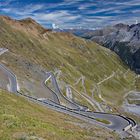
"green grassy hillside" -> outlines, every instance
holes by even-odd
[[[85,139],[89,140],[91,139],[102,140],[111,138],[115,140],[119,139],[117,135],[104,129],[100,128],[97,127],[92,125],[92,126],[77,119],[70,117],[70,116],[59,113],[50,110],[45,107],[32,103],[28,101],[23,98],[8,93],[4,91],[0,90],[0,139],[3,140],[83,140],[81,139],[86,140]]]
[[[42,81],[43,75],[45,70],[50,70],[56,72],[58,69],[61,73],[58,79],[61,89],[65,92],[65,85],[70,84],[81,93],[83,92],[91,96],[94,89],[94,99],[99,102],[105,101],[108,104],[114,106],[122,104],[124,94],[133,89],[134,87],[135,74],[129,70],[127,66],[122,63],[118,56],[109,50],[102,47],[95,43],[79,38],[67,33],[58,33],[40,28],[37,31],[37,27],[35,23],[36,30],[34,32],[34,23],[31,19],[27,22],[21,22],[15,21],[1,17],[0,20],[0,47],[4,47],[9,49],[9,52],[2,55],[0,61],[6,65],[13,70],[16,75],[18,76],[18,80],[22,91],[27,92],[31,94],[35,94],[29,87],[29,85],[36,86]],[[85,77],[84,86],[80,82],[75,86],[75,82],[82,76]],[[40,94],[39,92],[36,94]]]

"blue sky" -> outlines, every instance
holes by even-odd
[[[43,25],[47,27],[52,27],[52,24],[54,27],[65,28],[98,28],[109,25],[120,23],[132,24],[136,22],[136,19],[139,23],[140,19],[140,0],[0,0],[0,14],[3,15],[7,15],[13,17],[11,18],[20,19],[30,17],[36,20]]]

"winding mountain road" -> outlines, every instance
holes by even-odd
[[[129,119],[125,117],[113,114],[102,113],[100,112],[96,112],[82,111],[80,107],[76,104],[69,102],[70,106],[74,107],[73,108],[73,109],[59,104],[59,103],[54,102],[47,99],[41,100],[37,98],[28,95],[24,95],[18,91],[17,91],[18,89],[16,76],[11,70],[7,68],[2,64],[0,64],[0,70],[2,70],[6,76],[8,76],[10,84],[10,91],[28,99],[32,101],[48,107],[49,108],[57,111],[60,112],[76,117],[82,120],[86,121],[90,123],[99,125],[118,132],[119,133],[123,133],[125,129],[126,130],[137,124],[131,119]],[[54,76],[52,76],[53,80],[53,85],[55,85],[55,93],[58,97],[59,99],[59,96],[63,96],[61,94],[61,92],[59,88],[58,85]],[[101,119],[105,120],[109,122],[109,124],[107,124],[99,121],[97,120]],[[0,54],[4,53],[5,52],[4,50],[0,50]],[[51,72],[50,75],[53,75]],[[77,108],[74,108],[75,107]]]
[[[47,72],[46,74],[47,76],[45,81],[45,85],[49,79],[51,79],[53,87],[54,87],[54,91],[52,92],[56,92],[55,93],[58,97],[60,101],[60,97],[65,103],[65,105],[66,105],[70,108],[72,109],[85,110],[88,108],[84,106],[83,106],[73,102],[73,101],[70,100],[61,93],[63,92],[61,92],[55,77],[53,73],[51,72]]]
[[[16,76],[7,68],[2,64],[0,64],[0,70],[3,71],[4,74],[8,77],[9,83],[8,88],[9,92],[16,93],[17,93],[17,86],[18,88],[17,83]],[[0,55],[1,55],[8,51],[8,49],[4,48],[0,48]]]
[[[13,93],[17,93],[17,84],[15,75],[14,75],[9,71],[11,70],[9,70],[2,64],[0,64],[0,71],[1,69],[8,78],[9,82],[9,91]]]

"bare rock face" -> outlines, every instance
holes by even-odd
[[[136,73],[140,73],[140,24],[132,25],[130,26],[122,24],[118,24],[118,25],[113,26],[114,30],[108,34],[105,34],[101,36],[93,36],[91,39],[96,42],[108,48],[109,48],[117,53],[124,62],[130,66],[130,68],[136,71]],[[105,30],[107,30],[106,28]],[[103,30],[104,32],[104,29]]]

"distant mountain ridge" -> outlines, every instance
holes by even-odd
[[[136,24],[128,25],[120,23],[113,26],[108,26],[102,29],[96,30],[91,30],[82,32],[78,31],[75,31],[73,30],[69,32],[75,33],[74,34],[84,38],[89,39],[98,43],[103,46],[112,50],[117,53],[124,62],[133,70],[137,73],[140,73],[140,23]],[[76,33],[79,32],[79,34]]]

